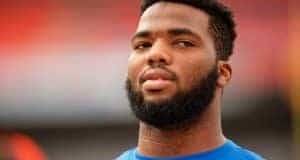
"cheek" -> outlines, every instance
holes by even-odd
[[[132,82],[134,85],[134,87],[138,87],[135,85],[139,84],[137,83],[138,81],[138,77],[142,70],[143,66],[143,58],[141,56],[131,55],[128,60],[128,77]]]
[[[211,62],[206,60],[204,61],[203,59],[199,60],[197,60],[193,59],[196,61],[187,61],[180,67],[181,73],[180,77],[181,81],[180,87],[184,90],[188,90],[197,83],[199,83],[199,81],[207,75],[213,65],[213,64],[209,63]]]
[[[182,78],[183,76],[182,81],[184,83],[180,84],[182,85],[182,89],[184,90],[188,90],[194,85],[196,84],[194,83],[197,83],[201,77],[202,74],[200,70],[198,69],[191,69],[187,70],[185,73],[184,71]]]

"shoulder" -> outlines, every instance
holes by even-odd
[[[117,158],[115,159],[118,160],[134,160],[135,150],[136,149],[131,149],[129,150],[128,150],[123,153]]]
[[[234,144],[234,147],[232,153],[231,151],[231,156],[234,157],[239,158],[241,160],[266,160],[256,153],[247,149],[246,149]]]
[[[242,160],[264,160],[264,158],[263,158],[259,155],[258,154],[246,149],[242,148],[240,148],[239,152],[240,156],[244,159]]]

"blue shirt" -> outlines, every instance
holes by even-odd
[[[215,149],[205,152],[197,153],[192,155],[177,157],[163,158],[147,157],[138,153],[136,148],[125,152],[121,156],[116,159],[119,160],[263,160],[263,158],[255,153],[243,148],[242,148],[231,141],[227,140],[225,144]]]

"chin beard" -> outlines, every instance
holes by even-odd
[[[218,76],[217,67],[215,66],[207,75],[206,77],[198,79],[194,84],[190,90],[185,92],[180,91],[176,94],[170,98],[159,103],[148,102],[144,100],[143,94],[134,90],[131,80],[127,77],[126,84],[126,88],[127,94],[129,101],[131,110],[138,119],[149,125],[159,129],[165,129],[169,130],[178,129],[182,129],[187,127],[200,117],[202,112],[208,107],[214,97],[214,93],[216,88],[216,83]]]

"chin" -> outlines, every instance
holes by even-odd
[[[150,96],[144,96],[144,100],[146,103],[150,103],[159,104],[167,101],[171,99],[171,96],[161,95],[157,96],[159,95],[154,96],[152,95]]]
[[[144,99],[146,103],[158,104],[156,105],[161,104],[162,104],[170,100],[172,98],[158,97],[145,97]]]
[[[175,93],[155,93],[147,94],[149,93],[144,93],[143,95],[145,102],[149,103],[160,104],[166,102],[170,100],[174,97]]]

